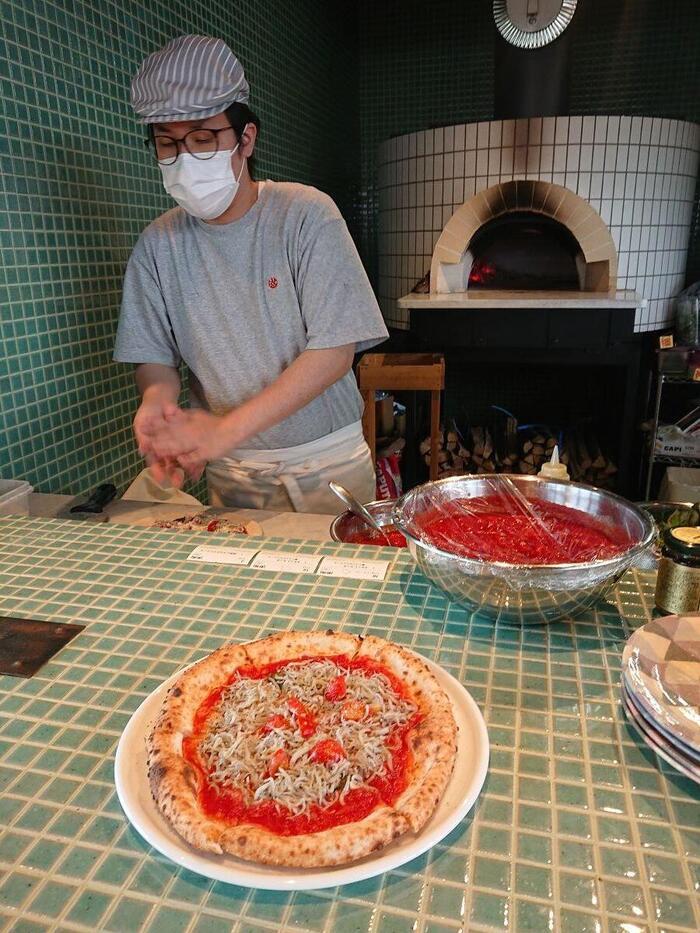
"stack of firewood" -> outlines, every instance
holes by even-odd
[[[495,442],[497,463],[499,467],[499,472],[515,472],[518,468],[520,457],[520,439],[518,433],[518,423],[514,416],[504,409],[494,408],[493,423],[493,431]]]
[[[488,427],[474,426],[463,434],[454,427],[450,431],[441,431],[441,440],[438,455],[438,470],[441,477],[445,476],[471,474],[491,474],[499,472],[513,472],[517,467],[518,457],[509,453],[501,454],[496,449],[491,431]],[[430,438],[425,438],[420,445],[420,452],[427,467],[430,467]]]
[[[616,474],[619,468],[602,451],[596,438],[592,432],[581,427],[568,431],[565,437],[561,458],[561,462],[567,464],[572,480],[608,489],[614,488]]]
[[[438,473],[439,477],[458,475],[475,472],[471,467],[472,452],[466,448],[459,432],[455,429],[447,432],[441,426],[438,452]],[[431,459],[430,447],[431,448],[430,438],[428,437],[422,440],[419,447],[420,454],[429,470]]]
[[[557,442],[554,436],[546,431],[538,430],[532,436],[524,441],[522,447],[522,455],[519,462],[519,471],[524,474],[531,475],[536,475],[544,463],[550,460]]]
[[[483,474],[501,472],[497,458],[490,430],[483,427],[471,427],[464,437],[454,426],[447,432],[441,431],[441,441],[438,453],[438,471],[440,477],[455,475],[474,474]],[[430,438],[425,438],[420,445],[420,452],[428,469],[430,465]]]
[[[448,431],[441,430],[438,454],[438,473],[440,477],[471,474],[518,473],[529,475],[537,475],[543,464],[550,460],[555,446],[560,443],[560,461],[568,466],[572,480],[606,488],[613,488],[618,467],[603,453],[592,431],[581,427],[565,432],[562,440],[545,427],[537,427],[519,431],[515,418],[504,412],[495,418],[491,427],[473,426],[462,432],[454,423]],[[425,438],[420,444],[420,452],[427,467],[430,467],[430,438]]]

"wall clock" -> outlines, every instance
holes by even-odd
[[[499,31],[505,40],[515,47],[526,49],[542,48],[552,42],[562,34],[572,20],[579,0],[494,0],[493,4],[494,20]]]

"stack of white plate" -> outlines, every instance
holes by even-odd
[[[692,780],[700,783],[700,613],[656,619],[637,630],[628,641],[623,652],[622,681],[622,704],[628,719],[651,748],[662,758]]]

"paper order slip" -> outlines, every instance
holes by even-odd
[[[320,558],[316,555],[310,555],[295,553],[264,551],[260,551],[249,566],[254,569],[267,570],[282,572],[313,573],[316,571]]]
[[[211,563],[219,563],[247,567],[254,569],[281,572],[303,573],[332,577],[341,577],[362,580],[384,581],[390,562],[385,560],[368,560],[303,554],[294,552],[257,551],[246,549],[202,545],[195,548],[188,556],[188,560]]]

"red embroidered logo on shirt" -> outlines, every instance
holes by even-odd
[[[268,287],[272,289],[277,288],[279,284],[278,280],[275,276],[271,276],[268,280],[267,285],[268,283]]]

